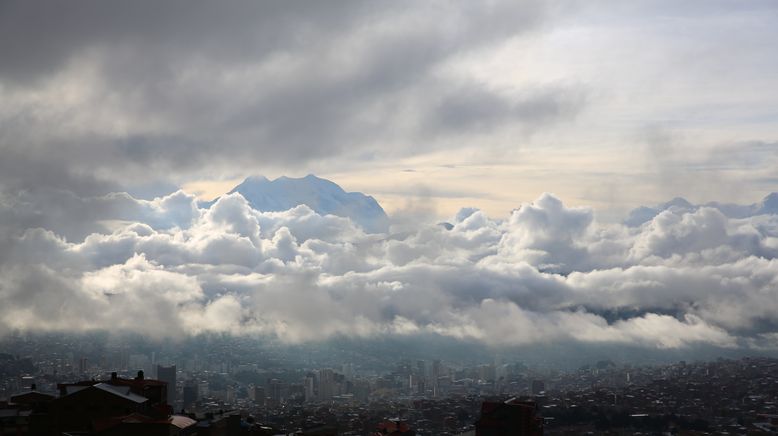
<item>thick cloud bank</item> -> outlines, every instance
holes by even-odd
[[[367,234],[345,217],[318,215],[305,205],[281,212],[262,212],[251,208],[239,193],[224,196],[208,209],[198,208],[196,198],[181,191],[152,201],[139,200],[123,194],[89,198],[70,197],[48,205],[47,216],[56,217],[78,210],[87,218],[81,227],[34,219],[35,211],[25,212],[25,194],[0,199],[0,209],[5,225],[0,271],[0,330],[83,331],[97,329],[171,337],[210,332],[269,335],[290,342],[305,342],[341,336],[367,338],[388,335],[434,334],[497,345],[567,342],[640,345],[651,348],[675,348],[703,344],[725,347],[774,348],[778,343],[778,215],[765,214],[731,219],[715,208],[668,208],[638,227],[598,224],[591,209],[568,207],[550,193],[521,206],[504,219],[493,219],[476,209],[464,209],[446,225],[426,225],[402,234]],[[89,226],[100,231],[83,232]]]
[[[586,90],[571,82],[549,80],[501,90],[459,71],[450,64],[482,48],[534,33],[555,9],[541,1],[491,1],[465,5],[446,2],[295,2],[230,0],[216,4],[199,1],[83,1],[73,6],[50,0],[32,2],[11,0],[0,4],[0,148],[3,152],[0,168],[6,180],[21,186],[61,186],[70,173],[126,182],[175,174],[185,179],[200,170],[202,176],[271,165],[299,168],[324,159],[365,161],[380,155],[413,155],[430,151],[462,147],[485,134],[497,131],[526,134],[575,117],[586,104]]]

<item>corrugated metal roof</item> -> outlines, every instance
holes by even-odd
[[[130,388],[125,386],[115,386],[105,383],[96,383],[93,387],[113,394],[124,398],[137,403],[143,403],[149,400],[147,398],[130,392]]]
[[[169,418],[171,419],[171,424],[177,427],[182,429],[193,425],[198,422],[186,416],[178,415],[173,415]]]

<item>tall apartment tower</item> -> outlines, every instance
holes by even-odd
[[[332,369],[327,368],[319,370],[319,382],[318,399],[325,401],[331,400],[335,393],[336,386],[335,385],[335,373]]]
[[[168,367],[160,365],[157,365],[157,377],[158,379],[167,383],[167,401],[168,405],[175,407],[176,397],[176,366],[174,365]]]
[[[260,386],[255,386],[254,389],[254,400],[256,404],[260,407],[265,407],[266,403],[266,392],[264,387]]]
[[[441,361],[436,359],[437,360],[433,360],[431,372],[431,380],[432,384],[433,396],[436,397],[440,395],[439,388],[439,379],[441,375],[442,369]]]
[[[315,378],[314,374],[310,373],[304,378],[304,401],[308,403],[315,401]]]
[[[185,410],[190,410],[190,408],[196,404],[199,398],[198,391],[198,384],[193,380],[185,382],[183,389],[183,406]]]

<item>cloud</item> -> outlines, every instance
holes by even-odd
[[[714,209],[725,216],[731,218],[744,218],[753,217],[761,215],[773,215],[778,213],[778,193],[770,193],[759,202],[746,205],[729,203],[711,202],[701,205],[695,205],[683,198],[677,197],[670,201],[652,207],[642,206],[632,210],[624,223],[631,227],[639,226],[651,220],[664,211],[676,211],[689,212],[704,208]]]
[[[420,224],[400,234],[366,234],[346,218],[318,215],[305,205],[281,212],[254,211],[238,193],[221,197],[210,209],[199,209],[191,196],[179,192],[152,200],[139,200],[125,194],[80,198],[77,204],[101,210],[100,221],[112,222],[81,239],[68,240],[53,230],[33,226],[10,237],[13,247],[0,264],[0,330],[67,331],[106,330],[138,333],[158,337],[178,337],[207,332],[271,336],[294,343],[345,337],[370,338],[430,334],[500,346],[557,343],[636,345],[654,349],[671,349],[703,344],[721,347],[769,347],[778,326],[778,215],[729,218],[713,208],[665,210],[640,228],[598,223],[591,208],[570,208],[550,193],[522,205],[503,220],[492,219],[478,209],[465,209],[452,218],[450,227]]]
[[[98,2],[89,0],[65,7],[57,2],[5,2],[0,20],[0,57],[9,61],[0,66],[0,147],[4,154],[1,183],[46,186],[43,179],[51,179],[51,185],[85,193],[82,178],[128,183],[152,176],[165,183],[171,174],[184,179],[195,173],[241,172],[263,164],[298,168],[311,161],[331,158],[374,159],[380,155],[410,155],[455,146],[471,135],[483,135],[487,130],[516,129],[526,132],[573,117],[583,105],[581,88],[552,83],[515,91],[494,88],[478,81],[462,79],[445,65],[451,59],[535,31],[551,11],[542,1],[493,1],[477,5],[455,5],[444,2],[420,3],[343,2],[333,5],[297,5],[272,1],[249,2],[238,0],[216,7],[203,2]]]
[[[486,299],[476,308],[453,326],[434,326],[435,330],[439,333],[461,338],[471,338],[495,345],[509,345],[535,343],[551,343],[561,340],[571,340],[584,343],[638,344],[656,348],[678,348],[697,343],[705,343],[723,347],[733,347],[736,343],[735,339],[722,329],[710,326],[698,317],[688,314],[682,321],[667,315],[648,314],[608,324],[602,317],[581,311],[555,311],[541,314],[523,310],[515,304]]]
[[[584,257],[586,252],[584,240],[593,220],[592,210],[566,208],[559,199],[549,194],[543,194],[537,201],[524,205],[512,213],[509,223],[509,229],[500,242],[499,249],[503,256],[526,260],[549,270],[562,271],[569,271],[573,263]]]
[[[637,119],[614,133],[616,143],[648,120],[701,114],[685,124],[734,141],[711,148],[706,137],[686,153],[687,131],[662,122],[642,135],[655,159],[645,170],[659,176],[656,184],[674,189],[700,178],[691,168],[716,177],[711,190],[747,176],[769,187],[776,143],[712,128],[723,115],[752,119],[748,131],[769,139],[772,130],[764,129],[772,101],[698,91],[735,89],[716,68],[762,91],[772,83],[751,73],[775,70],[761,43],[770,32],[729,32],[731,41],[695,37],[726,26],[768,23],[748,7],[707,8],[641,4],[614,8],[595,5],[577,8],[583,14],[558,20],[558,3],[494,1],[471,4],[400,2],[299,3],[237,0],[216,6],[200,1],[83,1],[66,6],[56,1],[5,1],[0,23],[0,169],[0,330],[81,331],[107,329],[173,337],[212,331],[268,335],[293,343],[338,337],[368,337],[433,334],[503,346],[555,342],[635,344],[650,348],[677,348],[700,344],[767,347],[775,343],[778,235],[775,195],[753,205],[694,204],[679,200],[638,210],[625,225],[598,223],[594,209],[570,207],[550,193],[523,204],[506,217],[492,217],[475,208],[463,209],[445,227],[419,223],[435,209],[431,197],[462,197],[462,187],[432,185],[420,204],[410,204],[389,234],[367,234],[347,218],[319,215],[306,205],[279,212],[254,211],[240,195],[225,195],[207,210],[183,190],[144,200],[118,190],[155,192],[187,179],[314,166],[359,165],[429,153],[483,162],[477,153],[512,150],[553,125],[552,143],[592,145],[590,135],[607,140],[601,120]],[[565,174],[557,148],[544,172],[527,163],[526,174]],[[605,174],[634,170],[634,150],[627,149]],[[665,70],[690,54],[702,61],[668,77]],[[742,60],[737,68],[717,63],[724,44]],[[591,133],[569,125],[592,104],[601,102],[583,123]],[[544,152],[545,138],[526,158],[537,161]],[[593,148],[594,158],[619,147]],[[757,109],[729,108],[733,100]],[[676,90],[691,89],[693,100]],[[630,58],[628,65],[609,61]]]

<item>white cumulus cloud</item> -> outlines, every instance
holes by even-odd
[[[571,208],[549,193],[521,206],[504,219],[495,219],[476,209],[464,209],[446,226],[421,224],[403,233],[367,234],[346,218],[319,215],[305,205],[277,213],[253,210],[240,194],[225,195],[208,208],[198,207],[194,197],[181,191],[152,200],[138,200],[126,194],[76,199],[80,207],[90,209],[92,232],[82,238],[65,236],[65,226],[19,226],[0,265],[0,330],[82,331],[103,329],[160,336],[182,336],[206,332],[266,335],[294,343],[340,337],[369,337],[432,334],[501,346],[561,342],[635,345],[663,349],[702,344],[724,347],[771,346],[778,320],[778,217],[769,214],[730,219],[715,208],[667,209],[640,226],[600,224],[590,208]]]

